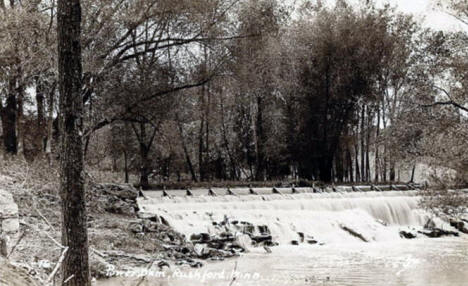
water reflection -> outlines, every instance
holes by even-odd
[[[235,285],[244,286],[326,285],[353,286],[374,286],[378,285],[399,286],[468,286],[468,240],[465,236],[461,238],[402,240],[392,242],[356,243],[319,246],[283,246],[274,249],[272,254],[267,255],[257,250],[236,260],[231,260],[219,263],[211,263],[199,270],[199,276],[182,278],[180,274],[168,273],[167,279],[150,279],[139,285],[200,286],[200,285],[217,286]],[[134,285],[140,279],[115,279],[102,282],[98,286],[109,286]],[[186,268],[181,272],[188,273],[194,270]],[[232,274],[235,269],[236,279],[232,281]]]

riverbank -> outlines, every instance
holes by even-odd
[[[176,260],[190,258],[184,249],[187,243],[184,237],[159,221],[152,221],[151,217],[138,217],[138,208],[136,200],[140,192],[129,185],[101,184],[91,175],[87,174],[87,191],[88,231],[90,251],[90,265],[92,278],[98,279],[106,277],[107,269],[112,266],[122,271],[126,271],[135,267],[145,267],[151,261],[157,260],[163,264],[174,264]],[[54,279],[59,282],[60,278],[55,269],[60,266],[60,258],[65,254],[65,249],[61,244],[61,210],[59,194],[58,174],[54,166],[43,167],[46,162],[38,162],[30,164],[20,160],[13,161],[1,161],[0,166],[0,189],[4,190],[12,195],[18,207],[19,230],[9,249],[7,254],[9,262],[26,273],[31,278],[42,285],[53,284]],[[142,227],[141,231],[135,231],[135,227]]]

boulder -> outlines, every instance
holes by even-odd
[[[258,244],[259,243],[270,241],[272,241],[272,236],[270,235],[262,235],[258,236],[250,236],[252,237],[250,238]]]
[[[259,233],[263,235],[265,235],[270,234],[270,230],[269,230],[268,226],[264,225],[259,225],[258,228]]]
[[[190,238],[191,241],[195,243],[207,243],[211,241],[211,236],[207,233],[201,233],[199,234],[192,234]]]
[[[0,257],[7,257],[8,255],[8,251],[7,240],[5,236],[0,235]]]
[[[437,238],[445,236],[459,236],[459,232],[449,231],[437,228],[433,228],[431,229],[426,229],[422,231],[418,231],[418,233],[420,233],[428,237],[433,238]]]
[[[133,222],[129,224],[129,230],[134,233],[139,233],[143,232],[143,225],[139,222]]]
[[[298,232],[299,238],[300,238],[300,242],[303,243],[305,239],[305,234],[302,232]]]
[[[137,212],[136,205],[135,203],[126,201],[114,196],[112,196],[108,198],[107,202],[104,207],[105,211],[112,213],[118,214],[133,215]]]
[[[357,238],[358,238],[364,242],[368,242],[368,240],[361,234],[348,227],[344,225],[340,225],[340,226],[343,230],[347,232],[351,235]]]
[[[319,242],[316,240],[312,239],[308,239],[307,242],[309,244],[316,244]]]
[[[100,190],[110,195],[116,196],[117,197],[121,199],[135,201],[139,196],[140,192],[136,189],[130,185],[120,184],[99,184],[95,187],[98,192]]]
[[[12,196],[9,192],[0,189],[0,243],[4,249],[1,251],[5,252],[9,252],[12,246],[11,244],[15,239],[19,231],[18,206],[14,201]]]
[[[207,255],[209,255],[209,250],[206,244],[196,244],[194,247],[194,253],[200,258],[206,258]]]
[[[243,248],[245,250],[249,250],[252,246],[252,240],[249,235],[245,234],[240,234],[238,235],[237,235],[233,243],[233,245]]]
[[[414,233],[409,231],[400,231],[399,233],[401,238],[409,239],[413,239],[417,237],[418,236]]]
[[[463,233],[468,234],[468,229],[465,225],[465,222],[461,221],[450,220],[450,225],[459,231]]]

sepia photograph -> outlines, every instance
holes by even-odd
[[[0,0],[0,286],[468,286],[468,0]]]

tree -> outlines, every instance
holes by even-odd
[[[87,220],[85,202],[85,190],[83,172],[83,117],[81,43],[81,9],[80,0],[59,0],[57,15],[59,85],[60,99],[60,128],[62,132],[61,136],[60,165],[60,176],[61,180],[60,191],[62,202],[62,243],[68,250],[62,265],[62,273],[63,285],[80,286],[91,286],[90,276],[88,250]]]

